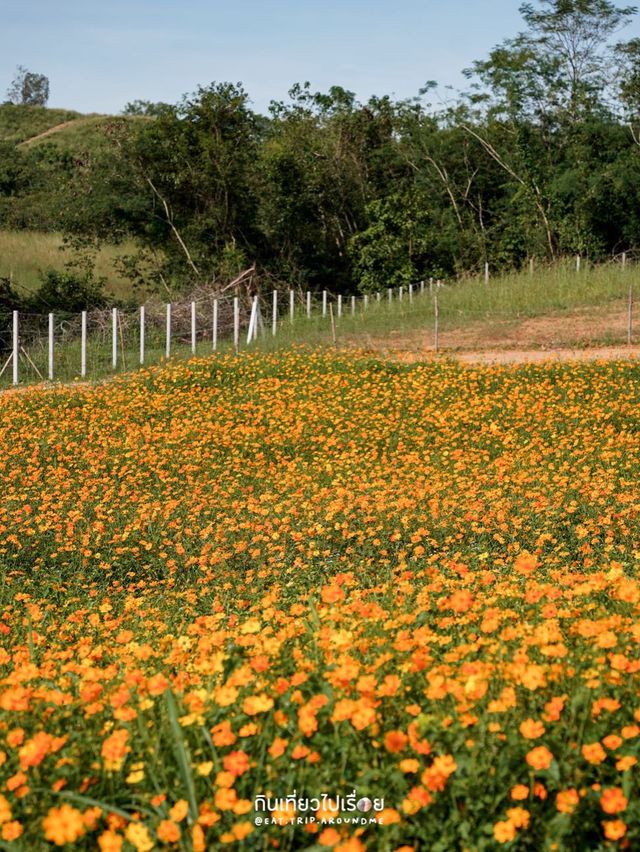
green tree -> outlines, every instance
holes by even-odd
[[[46,106],[49,98],[50,88],[49,79],[45,75],[30,71],[23,66],[18,66],[13,80],[7,92],[8,101],[18,105],[39,106]]]

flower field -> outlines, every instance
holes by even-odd
[[[28,852],[59,847],[102,850],[319,849],[356,850],[567,850],[640,848],[638,760],[640,756],[640,364],[624,362],[469,369],[448,361],[409,365],[300,349],[271,355],[221,356],[165,366],[96,386],[28,390],[1,396],[0,613],[0,848]],[[378,803],[369,812],[343,807],[351,795]]]

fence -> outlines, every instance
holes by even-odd
[[[474,290],[432,279],[356,297],[329,292],[274,291],[268,295],[213,297],[161,305],[147,304],[134,311],[114,308],[74,314],[57,312],[46,315],[17,312],[0,314],[0,384],[15,385],[32,382],[79,379],[86,380],[153,364],[172,357],[183,357],[220,351],[234,351],[257,346],[268,348],[298,341],[323,344],[348,345],[359,343],[379,348],[407,346],[435,350],[517,345],[523,322],[535,323],[536,306],[527,307],[527,289],[497,284],[485,266],[483,281],[473,283]],[[530,342],[535,346],[633,343],[633,276],[624,262],[605,295],[609,304],[617,306],[605,316],[597,305],[585,306],[587,321],[568,336],[564,314],[558,314],[564,340],[555,340],[547,322],[546,332]],[[563,308],[560,285],[553,304],[553,288],[548,285],[545,297],[551,309]],[[569,281],[564,290],[575,295],[576,289]],[[578,260],[573,273],[582,271]],[[500,286],[506,295],[501,299]]]

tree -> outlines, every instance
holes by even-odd
[[[615,52],[611,42],[613,35],[627,24],[636,11],[635,7],[618,7],[608,0],[538,0],[537,8],[531,3],[521,4],[520,11],[528,29],[494,48],[487,60],[476,62],[466,76],[477,76],[492,95],[491,110],[495,116],[565,124],[575,123],[588,115],[607,108],[606,97],[612,81]]]
[[[48,77],[42,74],[30,71],[23,66],[18,66],[16,72],[15,76],[7,92],[8,100],[17,105],[40,106],[44,107],[48,103],[50,86]]]

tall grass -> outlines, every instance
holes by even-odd
[[[40,283],[42,273],[49,269],[62,270],[73,257],[73,252],[64,248],[61,235],[57,233],[46,233],[30,231],[0,231],[0,277],[10,278],[18,291],[22,293],[35,291]],[[130,282],[116,271],[115,262],[117,256],[134,250],[133,243],[129,242],[119,246],[104,246],[97,254],[95,271],[97,275],[106,279],[106,291],[115,298],[128,299],[132,294]]]

